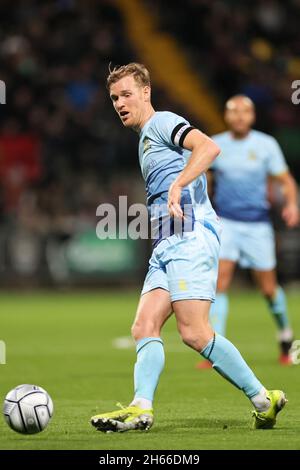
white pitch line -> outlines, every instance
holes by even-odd
[[[112,346],[116,349],[135,349],[135,343],[133,339],[129,336],[125,336],[123,337],[119,337],[115,338],[112,342]],[[168,343],[168,339],[165,343],[164,341],[164,347],[166,352],[171,353],[185,353],[189,352],[189,349],[183,345],[179,344],[174,344],[173,338]]]

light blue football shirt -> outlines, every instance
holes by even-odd
[[[156,112],[146,123],[140,132],[139,149],[139,160],[142,173],[146,184],[147,200],[148,209],[151,216],[151,222],[155,224],[157,222],[160,226],[161,231],[161,218],[167,216],[168,212],[167,208],[168,192],[170,186],[180,172],[184,169],[191,152],[183,148],[182,145],[185,137],[193,127],[183,118],[171,112]],[[216,215],[212,207],[207,194],[207,184],[205,174],[202,174],[182,191],[181,206],[191,206],[192,210],[190,215],[192,222],[198,220],[217,235],[218,231],[213,224],[218,224]],[[153,205],[159,206],[161,209],[159,213],[151,211]],[[160,232],[157,242],[165,237]]]
[[[233,220],[254,222],[255,221],[269,221],[269,203],[267,199],[267,179],[269,175],[277,175],[286,172],[288,168],[281,150],[276,140],[271,136],[256,130],[251,130],[244,139],[234,139],[229,131],[216,135],[212,137],[221,149],[220,155],[213,163],[211,167],[214,171],[215,181],[215,191],[214,200],[217,214],[222,217]]]

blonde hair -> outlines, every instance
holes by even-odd
[[[132,75],[137,83],[142,87],[151,85],[150,80],[150,76],[149,72],[146,67],[142,64],[138,63],[128,63],[130,64],[115,67],[111,70],[111,63],[109,66],[109,74],[107,78],[107,87],[109,91],[111,85],[115,83],[121,79],[127,76]]]

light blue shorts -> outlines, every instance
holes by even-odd
[[[235,261],[243,268],[248,268],[263,271],[273,270],[276,265],[275,240],[273,228],[271,224],[267,222],[248,222],[236,221],[222,218],[221,223],[222,226],[221,239],[220,259]]]
[[[217,281],[219,252],[220,245],[217,237],[211,230],[196,221],[194,231],[179,235],[175,234],[160,242],[153,252],[149,262],[149,269],[147,273],[142,291],[142,295],[156,288],[162,288],[170,292],[171,301],[194,299],[209,300],[214,301]]]

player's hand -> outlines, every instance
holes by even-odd
[[[298,225],[300,220],[299,207],[295,204],[289,204],[284,207],[282,211],[282,217],[286,224],[289,228],[292,228]]]
[[[182,187],[178,186],[175,182],[170,186],[168,194],[168,207],[169,213],[171,217],[184,218],[184,215],[180,204]]]

